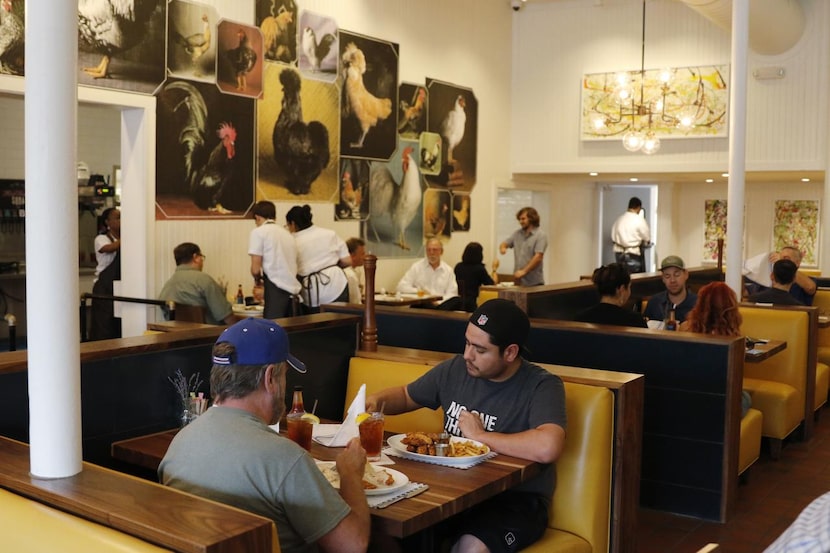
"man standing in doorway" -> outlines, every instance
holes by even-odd
[[[646,271],[643,252],[644,247],[650,246],[650,230],[645,218],[641,216],[642,202],[638,197],[633,197],[629,200],[628,209],[614,223],[611,230],[611,238],[614,244],[615,262],[625,264],[628,268],[630,273],[638,273]]]
[[[248,253],[251,259],[250,271],[254,279],[254,289],[259,292],[264,286],[264,319],[274,319],[293,315],[293,298],[300,292],[301,286],[297,278],[297,253],[294,238],[285,228],[275,223],[276,211],[274,204],[269,201],[258,201],[252,210],[257,227],[250,232]]]
[[[500,252],[503,256],[509,247],[514,249],[514,281],[516,285],[527,286],[544,285],[543,267],[542,263],[544,254],[547,247],[547,235],[539,229],[540,219],[538,212],[532,207],[524,207],[518,211],[516,216],[521,228],[517,230],[498,247]]]

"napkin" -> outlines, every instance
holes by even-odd
[[[429,489],[429,485],[425,484],[411,482],[402,488],[392,493],[373,496],[367,496],[367,501],[370,507],[380,509],[384,508],[394,503],[403,499],[413,497]]]
[[[759,284],[767,287],[771,287],[771,280],[770,275],[772,271],[771,265],[769,261],[769,251],[747,259],[744,263],[742,275]]]
[[[325,436],[319,435],[313,438],[316,442],[328,447],[344,447],[353,438],[359,436],[356,420],[357,415],[365,412],[366,398],[366,385],[362,384],[351,404],[347,412],[345,419],[333,436]]]

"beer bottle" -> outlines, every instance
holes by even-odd
[[[236,303],[239,304],[243,304],[243,306],[245,302],[244,298],[244,294],[241,283],[238,286],[238,290],[236,296]]]
[[[677,323],[675,310],[672,308],[669,312],[669,318],[665,325],[665,329],[671,331],[676,331],[678,327],[678,323]]]

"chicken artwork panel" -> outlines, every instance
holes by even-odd
[[[0,74],[6,74],[22,76],[24,72],[25,58],[25,0],[0,0]]]
[[[169,79],[157,94],[156,187],[156,219],[239,218],[244,217],[254,200],[254,99],[221,93],[214,84],[175,79]]]
[[[397,105],[399,53],[399,45],[346,31],[340,30],[339,36],[340,56],[339,79],[342,91],[340,151],[341,155],[384,161],[389,160],[397,146],[397,109],[392,108]]]
[[[424,239],[437,238],[441,239],[450,238],[452,231],[451,219],[452,215],[450,211],[452,204],[451,193],[447,190],[428,188],[423,195],[423,235]]]
[[[407,83],[401,83],[399,87],[398,122],[398,132],[401,138],[418,139],[421,133],[426,130],[426,118],[428,99],[428,94],[426,89],[423,85]]]
[[[427,111],[427,131],[439,134],[442,138],[442,162],[440,171],[436,174],[427,176],[428,183],[432,186],[440,186],[462,191],[470,192],[475,185],[477,168],[477,126],[478,104],[472,90],[448,83],[428,78],[427,85],[429,100]]]
[[[265,88],[267,92],[257,105],[257,150],[258,158],[257,200],[298,200],[297,195],[304,201],[326,201],[336,203],[339,160],[337,149],[339,138],[339,93],[335,84],[303,78],[297,70],[281,64],[265,63]]]
[[[263,34],[263,53],[266,60],[288,63],[293,63],[297,58],[297,15],[298,9],[296,3],[292,0],[256,0],[256,21]]]
[[[168,26],[167,71],[169,76],[212,82],[216,77],[216,32],[219,16],[215,8],[209,5],[181,0],[171,0],[168,7]]]
[[[78,84],[148,94],[154,93],[165,79],[165,42],[167,11],[167,3],[163,0],[78,0]]]
[[[471,198],[469,194],[452,194],[452,230],[453,232],[470,230],[470,222],[471,215],[470,211],[471,203]]]
[[[359,158],[348,158],[340,156],[340,180],[338,200],[335,210],[335,220],[365,220],[368,215],[368,196],[370,172],[370,162]]]
[[[388,162],[371,162],[368,191],[361,200],[368,208],[365,221],[361,223],[361,236],[366,242],[366,249],[381,257],[415,257],[423,255],[423,197],[424,183],[418,167],[417,156],[418,143],[414,141],[401,140],[399,146]]]
[[[245,25],[238,22],[227,20],[221,20],[218,26],[217,38],[219,52],[216,63],[217,85],[224,93],[237,94],[254,98],[260,98],[263,92],[263,72],[262,37],[261,32],[257,27]]]
[[[421,172],[426,175],[436,175],[440,174],[442,163],[442,150],[443,140],[440,134],[428,132],[424,132],[420,134],[419,147],[419,160]]]
[[[300,16],[299,37],[298,66],[304,76],[317,79],[333,82],[337,76],[339,45],[337,24],[334,19],[308,11],[303,11]]]

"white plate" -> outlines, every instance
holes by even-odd
[[[383,466],[372,464],[374,468],[385,470],[389,475],[393,477],[394,481],[391,485],[381,485],[373,489],[364,489],[366,496],[382,495],[394,492],[406,486],[409,482],[409,478],[404,474],[399,471]],[[334,466],[336,463],[333,461],[315,461],[318,467],[321,471],[325,468]],[[334,487],[339,488],[339,486]]]
[[[237,314],[252,316],[260,316],[263,314],[264,306],[260,305],[256,305],[246,306],[238,304],[233,304],[232,307],[233,312]]]
[[[469,441],[478,446],[483,446],[487,449],[486,453],[475,456],[451,457],[439,457],[415,453],[407,451],[407,446],[400,441],[406,437],[406,434],[399,434],[389,437],[387,440],[388,445],[394,449],[403,453],[415,459],[433,460],[440,459],[442,464],[451,465],[464,465],[481,459],[490,453],[490,448],[481,442],[461,437],[451,436],[450,442],[458,442]]]

